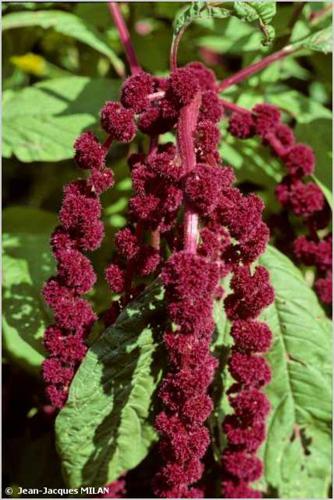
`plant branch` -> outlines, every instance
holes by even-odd
[[[181,109],[177,130],[177,139],[178,149],[181,161],[181,165],[185,173],[192,171],[196,165],[196,156],[194,148],[194,140],[193,136],[196,128],[198,115],[201,102],[201,95],[198,91],[192,100],[192,101]],[[191,253],[196,253],[198,232],[198,215],[193,211],[189,205],[185,204],[184,225],[184,249]]]
[[[186,28],[186,26],[183,26],[181,30],[178,32],[176,36],[174,36],[172,41],[170,55],[170,72],[174,71],[177,67],[177,55],[179,44]]]
[[[129,32],[123,17],[118,3],[109,1],[108,6],[119,34],[121,42],[124,48],[129,65],[131,73],[134,74],[140,72],[141,68],[138,62]]]
[[[232,86],[233,85],[237,84],[253,75],[254,74],[264,69],[275,62],[282,59],[295,52],[300,48],[295,48],[291,46],[287,46],[280,50],[245,68],[244,68],[233,75],[223,80],[218,86],[218,91],[223,91]]]
[[[160,233],[159,229],[157,229],[150,232],[150,243],[152,247],[159,251],[160,249]],[[151,136],[150,139],[148,156],[156,152],[158,147],[159,136],[157,135],[155,136]]]
[[[245,112],[249,112],[249,110],[231,102],[223,99],[220,100],[223,106],[223,109],[226,110],[233,112],[237,112],[241,113]]]
[[[309,20],[312,25],[314,25],[321,21],[323,18],[330,14],[330,13],[333,8],[333,6],[332,1],[330,4],[323,8],[317,11],[311,13],[309,17]]]

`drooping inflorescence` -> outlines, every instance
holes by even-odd
[[[75,143],[76,161],[79,167],[90,170],[90,176],[85,180],[74,181],[65,186],[63,202],[59,214],[60,224],[52,234],[51,245],[57,265],[57,274],[46,282],[43,289],[43,297],[54,312],[55,324],[47,328],[43,339],[50,357],[43,363],[43,376],[47,386],[47,394],[54,407],[61,408],[66,400],[69,386],[75,371],[86,351],[85,339],[97,317],[89,302],[82,297],[93,288],[96,278],[92,265],[85,253],[97,249],[101,243],[104,233],[103,225],[100,219],[101,213],[100,194],[114,183],[112,171],[104,165],[106,150],[91,132],[84,132]]]
[[[255,105],[252,111],[237,111],[232,114],[229,123],[229,130],[231,134],[240,139],[246,139],[257,134],[261,139],[263,144],[269,147],[273,155],[279,158],[288,172],[276,188],[276,195],[285,212],[276,220],[279,226],[288,227],[289,231],[285,231],[284,237],[286,249],[288,234],[292,235],[287,218],[289,212],[303,221],[307,232],[290,243],[289,249],[297,260],[306,266],[315,266],[316,274],[315,289],[321,301],[328,305],[332,300],[332,235],[327,230],[325,235],[318,232],[326,228],[330,220],[330,210],[321,188],[314,182],[306,179],[314,173],[316,160],[312,148],[304,144],[297,143],[292,129],[281,121],[280,112],[275,106],[268,104]]]
[[[247,485],[261,474],[262,466],[255,453],[265,437],[265,418],[270,406],[261,389],[270,379],[270,368],[261,356],[270,346],[271,335],[267,326],[255,320],[262,310],[273,301],[273,292],[267,271],[262,267],[252,265],[265,249],[270,232],[262,220],[263,202],[255,195],[244,196],[234,185],[234,170],[222,163],[218,153],[220,134],[217,124],[223,115],[223,107],[218,96],[214,73],[198,62],[172,71],[170,78],[157,78],[141,71],[124,81],[119,102],[107,102],[101,112],[101,125],[111,139],[126,142],[132,141],[137,129],[150,137],[148,152],[132,154],[128,160],[133,189],[128,208],[128,225],[115,234],[115,254],[105,270],[105,277],[112,292],[118,295],[104,316],[105,325],[113,324],[122,308],[144,288],[148,276],[160,275],[164,287],[169,326],[163,337],[169,363],[158,392],[162,408],[156,417],[155,424],[160,437],[159,447],[161,462],[152,484],[157,497],[202,497],[205,487],[196,485],[201,480],[204,468],[203,459],[211,440],[205,422],[214,408],[209,392],[218,362],[209,349],[214,328],[213,313],[214,301],[225,296],[220,280],[232,272],[232,292],[224,301],[227,316],[232,322],[235,341],[228,366],[237,384],[230,389],[230,401],[235,413],[223,422],[229,443],[222,457],[222,483],[224,496],[237,497],[242,494],[259,495]],[[73,361],[66,358],[70,350],[67,345],[66,353],[55,351],[46,334],[46,344],[52,356],[44,364],[45,379],[58,395],[51,401],[60,408],[66,399],[69,383],[86,350],[84,339],[96,318],[88,302],[82,298],[94,284],[95,274],[84,252],[96,249],[103,236],[99,195],[113,183],[111,171],[104,166],[106,150],[89,131],[76,140],[76,160],[79,166],[90,171],[89,178],[67,185],[60,215],[61,224],[52,238],[59,273],[45,285],[44,296],[55,313],[56,327],[61,333],[61,339],[79,339],[82,349]],[[243,127],[242,135],[262,134],[270,122],[277,119],[277,112],[271,109],[262,114],[259,107],[256,116],[250,118],[251,130]],[[166,132],[176,132],[176,143],[160,143],[159,136]],[[254,414],[253,399],[257,409]]]

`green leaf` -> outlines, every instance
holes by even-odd
[[[49,236],[56,223],[56,217],[51,213],[27,207],[12,207],[5,210],[3,216],[4,233],[3,238],[3,325],[4,347],[9,356],[18,363],[30,370],[37,371],[45,355],[42,343],[42,338],[46,325],[51,322],[50,314],[41,296],[41,288],[43,283],[54,272],[54,264],[49,247]]]
[[[175,18],[173,25],[173,34],[174,36],[178,35],[181,31],[187,28],[193,21],[198,20],[209,19],[213,18],[218,18],[222,19],[230,16],[230,11],[226,9],[219,7],[210,6],[206,1],[196,1],[192,2],[190,6],[186,7],[179,12]]]
[[[328,203],[332,210],[333,210],[333,199],[331,190],[326,187],[316,176],[312,175],[313,180],[316,182],[321,189]]]
[[[272,410],[269,418],[267,438],[262,453],[265,465],[265,485],[278,489],[278,497],[295,498],[296,491],[301,498],[326,498],[331,475],[331,326],[318,302],[314,293],[306,284],[301,273],[289,259],[270,246],[260,259],[260,263],[269,270],[276,295],[274,304],[265,310],[261,319],[267,322],[271,328],[274,336],[274,343],[268,355],[268,359],[272,369],[272,381],[266,390],[272,405]]]
[[[258,21],[261,30],[264,36],[263,43],[264,45],[268,45],[274,40],[275,36],[275,32],[274,28],[270,24],[272,20],[276,13],[276,2],[268,1],[269,2],[263,1],[251,2],[238,0],[234,2],[234,9],[236,16],[245,21],[250,23],[256,21]]]
[[[163,296],[160,285],[156,283],[151,286],[137,299],[125,308],[114,325],[106,330],[100,339],[91,346],[71,385],[68,401],[56,420],[56,430],[58,449],[62,460],[66,481],[72,488],[83,485],[100,486],[111,482],[124,472],[137,466],[145,457],[155,438],[155,433],[149,420],[152,401],[152,396],[159,379],[159,370],[155,361],[158,354],[156,350],[156,334],[160,331],[162,318]]]
[[[2,26],[3,31],[10,29],[34,26],[39,26],[45,29],[53,29],[57,32],[76,39],[96,50],[107,57],[113,65],[116,71],[120,76],[124,76],[124,64],[110,47],[106,38],[96,30],[94,26],[72,13],[54,10],[46,10],[48,11],[22,12],[15,12],[7,14],[3,19]]]
[[[231,17],[226,23],[226,24],[219,34],[206,35],[198,37],[194,42],[200,47],[204,47],[212,50],[216,52],[227,52],[232,54],[236,54],[239,56],[241,52],[257,51],[261,45],[262,36],[260,32],[248,24],[235,17]]]
[[[6,99],[3,105],[3,137],[4,149],[3,153],[7,158],[14,154],[21,162],[44,161],[58,161],[73,158],[73,144],[76,137],[87,127],[97,123],[99,109],[107,99],[114,99],[118,94],[119,84],[116,80],[98,79],[92,79],[84,77],[67,77],[42,82],[10,94]]]
[[[333,40],[332,31],[332,26],[328,26],[328,27],[320,30],[310,35],[299,41],[293,43],[292,46],[296,48],[298,47],[300,48],[322,52],[326,54],[332,51]]]

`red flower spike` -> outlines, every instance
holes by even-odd
[[[61,209],[59,215],[60,222],[61,222],[65,229],[79,229],[84,223],[88,224],[93,220],[99,219],[101,212],[101,206],[100,202],[96,196],[89,193],[90,189],[85,181],[81,182],[74,182],[67,185],[64,190],[64,197]]]
[[[61,384],[65,385],[73,378],[74,372],[73,368],[67,367],[62,364],[58,359],[54,358],[49,358],[44,361],[42,367],[44,380],[48,383],[57,384]]]
[[[309,146],[302,144],[297,144],[291,147],[287,153],[283,158],[283,161],[287,169],[292,176],[301,177],[305,175],[309,175],[313,173],[315,166],[315,158],[313,150]]]
[[[76,244],[76,242],[71,236],[70,232],[65,229],[61,226],[58,226],[54,231],[51,236],[50,242],[54,256],[57,258],[58,254],[66,250],[70,250],[74,248]]]
[[[325,304],[331,304],[332,302],[332,273],[328,271],[325,278],[319,278],[315,283],[315,285],[316,291],[321,301]]]
[[[271,372],[267,363],[262,357],[252,356],[234,351],[229,360],[229,370],[233,378],[244,386],[259,388],[269,383],[271,379]]]
[[[215,209],[219,202],[219,195],[221,187],[221,182],[219,182],[221,175],[221,169],[217,167],[213,167],[203,164],[198,164],[194,170],[188,174],[185,180],[185,194],[188,200],[197,212],[203,216],[208,215]]]
[[[74,289],[77,294],[85,294],[92,288],[96,281],[96,277],[90,260],[77,250],[65,250],[67,251],[60,252],[58,256],[58,263],[57,268],[58,274],[58,278],[66,287]]]
[[[234,112],[231,117],[229,121],[229,132],[235,137],[239,139],[247,139],[253,137],[255,134],[255,129],[253,120],[251,112]]]
[[[61,329],[55,325],[47,328],[44,335],[44,345],[51,355],[60,358],[66,363],[70,363],[80,361],[84,356],[87,350],[87,346],[84,344],[83,335],[78,333],[74,335]]]
[[[115,140],[123,143],[127,143],[132,141],[136,133],[136,127],[134,121],[134,116],[133,111],[125,108],[116,102],[108,101],[102,109],[100,115],[102,128]]]
[[[89,220],[85,220],[81,225],[75,232],[76,241],[81,250],[86,251],[91,251],[95,250],[100,247],[104,236],[104,226],[101,220],[94,219]]]
[[[219,143],[220,138],[220,134],[219,130],[215,124],[210,120],[206,119],[198,123],[195,133],[195,150],[197,157],[198,161],[206,161],[208,157],[212,156],[216,157],[215,152]]]
[[[63,407],[66,401],[67,397],[67,391],[54,385],[48,385],[46,388],[46,394],[52,405],[54,407],[59,409]]]
[[[261,460],[254,456],[250,455],[240,451],[228,451],[226,450],[223,455],[222,460],[223,466],[227,473],[242,481],[249,482],[257,480],[262,475],[263,467]]]
[[[206,120],[210,121],[214,123],[218,123],[221,119],[223,115],[223,106],[216,92],[212,90],[207,91],[202,93],[202,99],[200,109],[199,118],[199,122]]]
[[[262,309],[266,307],[272,303],[274,299],[274,292],[272,287],[269,282],[269,275],[267,270],[261,266],[257,267],[252,277],[251,275],[248,266],[237,268],[231,281],[231,287],[235,291],[224,300],[226,313],[229,319],[253,319],[260,313]]]
[[[236,498],[241,499],[258,498],[262,498],[261,492],[248,487],[247,483],[234,480],[227,480],[222,483],[223,494],[225,498]]]
[[[121,293],[124,291],[125,287],[125,274],[123,270],[117,265],[115,264],[111,264],[106,268],[105,273],[105,277],[108,284],[112,291],[116,293]]]
[[[176,101],[180,106],[184,106],[190,103],[193,98],[200,88],[198,80],[194,74],[194,71],[190,70],[188,67],[175,69],[170,77],[170,89],[172,94]]]
[[[58,323],[61,328],[72,330],[76,330],[80,329],[84,327],[90,328],[96,320],[97,318],[93,311],[91,306],[86,300],[74,297],[63,300],[59,306],[54,310],[56,322]]]
[[[203,92],[208,91],[215,91],[217,86],[216,84],[216,80],[214,72],[206,67],[199,61],[188,63],[185,67],[193,76],[198,82],[200,87]]]
[[[245,451],[249,453],[255,453],[264,441],[265,439],[265,423],[261,420],[253,422],[252,425],[245,425],[242,419],[234,415],[229,415],[225,417],[223,424],[223,430],[226,435],[229,444],[229,448],[238,451]]]
[[[75,153],[75,159],[78,166],[83,169],[91,169],[95,168],[98,169],[103,167],[106,152],[103,147],[93,133],[88,131],[81,134],[76,140],[74,145]]]
[[[159,251],[149,246],[141,246],[140,250],[136,259],[136,266],[138,270],[138,274],[141,276],[147,276],[153,273],[157,268],[160,263],[160,256]]]
[[[236,350],[237,348],[240,352],[251,353],[259,353],[268,351],[272,342],[272,334],[268,326],[264,322],[254,321],[237,320],[232,323],[231,335],[234,339]]]
[[[125,108],[129,108],[133,110],[137,113],[144,111],[149,105],[148,95],[154,91],[154,81],[152,75],[144,72],[141,72],[129,77],[123,84],[121,91],[121,103]]]
[[[273,153],[279,157],[283,157],[288,151],[290,147],[294,145],[295,141],[294,135],[291,129],[287,125],[280,123],[271,131],[266,134],[263,140],[264,144],[269,145]]]
[[[140,249],[139,242],[136,235],[131,232],[130,228],[124,228],[117,232],[115,236],[115,245],[117,250],[121,256],[128,260],[133,259],[138,253]]]
[[[267,133],[273,130],[279,124],[280,118],[280,111],[276,106],[265,103],[256,105],[252,110],[252,116],[254,121],[255,131],[260,137],[265,137]]]
[[[237,416],[243,419],[248,425],[252,425],[253,422],[264,419],[268,414],[270,410],[270,404],[268,400],[265,395],[256,389],[251,389],[247,390],[243,390],[229,396],[229,401]]]
[[[93,192],[99,195],[106,191],[114,185],[114,176],[112,171],[107,168],[103,168],[99,169],[93,168],[90,177],[88,178],[87,183],[92,189]]]

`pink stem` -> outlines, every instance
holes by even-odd
[[[113,139],[111,135],[109,135],[106,139],[103,144],[103,148],[106,150],[108,150],[110,147],[112,143]]]
[[[251,65],[239,71],[230,77],[223,80],[218,86],[218,91],[223,91],[232,86],[239,83],[254,74],[262,70],[273,63],[284,58],[294,52],[298,50],[298,48],[296,49],[291,46],[287,46],[282,49],[274,53]]]
[[[150,238],[150,243],[152,247],[159,251],[160,249],[160,232],[158,229],[151,231]],[[159,136],[155,136],[151,136],[150,139],[149,150],[148,155],[155,153],[158,147]]]
[[[331,2],[330,4],[326,6],[318,11],[312,12],[309,17],[309,21],[313,24],[315,24],[319,21],[324,17],[329,14],[333,7],[333,5]]]
[[[194,138],[193,138],[196,127],[199,110],[201,103],[201,95],[199,91],[189,104],[183,107],[180,112],[177,130],[177,138],[179,154],[181,159],[181,167],[185,173],[189,172],[195,168],[196,164],[196,156],[194,148]],[[191,253],[196,253],[198,232],[198,215],[186,203],[185,207],[184,222],[184,249]]]
[[[223,106],[224,110],[228,110],[234,112],[238,112],[241,113],[250,111],[229,101],[227,101],[223,99],[220,100]]]
[[[141,71],[141,68],[139,64],[132,44],[130,35],[126,25],[119,7],[118,3],[109,1],[108,6],[119,34],[121,42],[122,42],[130,68],[131,73],[135,74]]]
[[[198,215],[194,212],[187,206],[185,210],[184,221],[184,248],[187,252],[192,253],[196,253],[197,246],[198,226]]]

